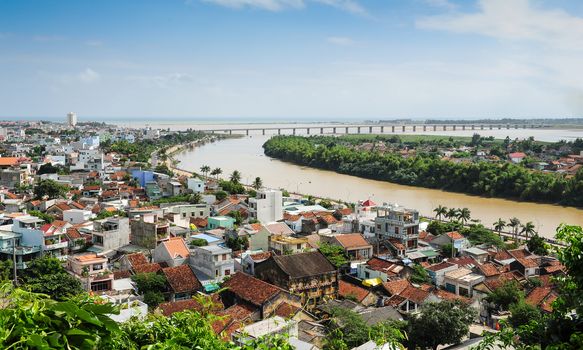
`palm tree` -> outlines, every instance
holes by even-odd
[[[449,208],[446,215],[449,220],[451,221],[453,219],[457,218],[458,214],[458,209],[454,208]]]
[[[447,215],[447,207],[440,205],[432,211],[436,212],[435,213],[437,218],[441,221],[442,217]]]
[[[234,170],[231,174],[230,177],[230,181],[236,184],[238,184],[240,182],[241,178],[241,174],[238,170]]]
[[[467,208],[463,208],[457,211],[457,218],[464,224],[471,219],[471,211]]]
[[[512,227],[513,231],[513,235],[515,236],[515,241],[516,241],[518,230],[518,228],[520,224],[521,223],[519,219],[515,217],[512,217],[509,222],[507,226]]]
[[[213,176],[215,176],[217,180],[219,179],[219,175],[222,174],[222,169],[220,168],[214,168],[211,172],[210,174]]]
[[[263,186],[262,181],[260,177],[256,177],[252,185],[252,187],[256,190],[258,190]]]
[[[520,232],[525,234],[525,240],[528,241],[529,235],[533,235],[536,234],[535,225],[530,221],[523,225],[521,225],[522,228]]]
[[[501,232],[506,226],[506,221],[505,221],[500,218],[494,223],[494,226],[495,230],[499,233],[499,236],[501,236]]]
[[[208,174],[211,170],[210,166],[206,165],[204,165],[200,167],[200,171],[202,172],[205,177],[207,177]]]

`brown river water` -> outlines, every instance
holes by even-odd
[[[255,177],[260,176],[265,187],[284,188],[292,192],[296,192],[352,202],[369,198],[378,203],[389,202],[417,209],[424,215],[432,215],[432,210],[439,205],[458,208],[466,207],[470,209],[473,218],[480,219],[488,228],[499,218],[506,219],[515,216],[523,222],[532,221],[541,235],[552,239],[556,228],[560,223],[565,223],[583,226],[583,210],[569,207],[466,195],[438,190],[407,186],[380,181],[370,180],[323,170],[304,167],[284,162],[265,156],[261,146],[271,135],[264,136],[257,132],[252,132],[251,135],[236,139],[229,139],[186,150],[174,157],[181,162],[177,167],[197,172],[202,165],[208,165],[212,168],[218,167],[222,169],[225,178],[234,170],[239,170],[242,174],[242,182],[251,183]],[[547,141],[568,140],[583,136],[583,130],[554,130],[550,129],[512,130],[487,130],[475,131],[484,136],[523,138],[533,135],[537,140]],[[434,134],[462,135],[471,136],[473,132],[469,130],[463,130],[445,132],[441,131]],[[173,124],[172,129],[182,129]],[[198,128],[208,128],[208,124]]]

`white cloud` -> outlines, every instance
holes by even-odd
[[[435,7],[444,8],[449,10],[453,10],[457,8],[457,5],[453,3],[448,0],[423,0],[429,5]]]
[[[235,9],[248,8],[257,8],[270,11],[281,11],[287,9],[301,9],[305,7],[308,2],[318,3],[337,8],[350,13],[361,15],[367,14],[366,9],[360,5],[357,1],[353,0],[202,0],[202,1],[218,5]]]
[[[170,74],[156,75],[131,76],[127,78],[128,80],[138,82],[143,84],[147,86],[153,86],[165,88],[180,84],[184,84],[194,82],[194,78],[189,74],[177,73],[168,73]]]
[[[342,37],[334,36],[332,37],[328,37],[327,40],[330,43],[335,45],[344,46],[351,46],[354,44],[354,40],[348,37]]]
[[[99,81],[101,77],[100,74],[90,68],[86,68],[86,69],[77,75],[77,77],[81,82],[88,83],[93,83]]]
[[[527,40],[545,44],[551,46],[566,49],[583,49],[583,18],[574,16],[560,9],[545,9],[535,6],[528,0],[479,0],[479,11],[474,13],[460,13],[427,17],[419,19],[416,23],[419,28],[441,30],[462,33],[474,33],[506,40]]]

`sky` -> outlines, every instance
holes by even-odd
[[[291,121],[296,119],[489,118],[518,117],[583,117],[583,0],[168,0],[0,0],[0,118],[57,117],[74,110],[82,121],[118,118],[264,118]]]

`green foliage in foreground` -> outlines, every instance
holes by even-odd
[[[219,319],[211,314],[188,311],[173,314],[171,317],[149,314],[145,320],[134,319],[119,325],[108,316],[118,313],[118,309],[110,304],[104,304],[102,300],[82,295],[60,302],[50,299],[46,295],[38,294],[15,288],[9,283],[0,284],[0,349],[42,349],[95,350],[100,349],[123,350],[156,349],[162,350],[191,349],[241,350],[262,349],[291,350],[292,348],[283,336],[266,339],[258,339],[242,347],[224,341],[214,333],[211,324]]]
[[[347,257],[342,247],[337,245],[333,245],[325,242],[320,244],[319,251],[337,268],[341,266],[345,265],[349,262]]]
[[[273,137],[263,145],[266,155],[298,164],[325,169],[361,177],[409,185],[441,189],[457,192],[506,198],[519,198],[526,201],[559,203],[576,206],[583,206],[583,169],[571,178],[558,174],[533,171],[522,166],[505,162],[501,164],[486,162],[457,163],[440,159],[433,154],[421,153],[404,159],[399,153],[382,153],[356,150],[345,140],[341,138],[320,136],[306,137],[282,135]]]

